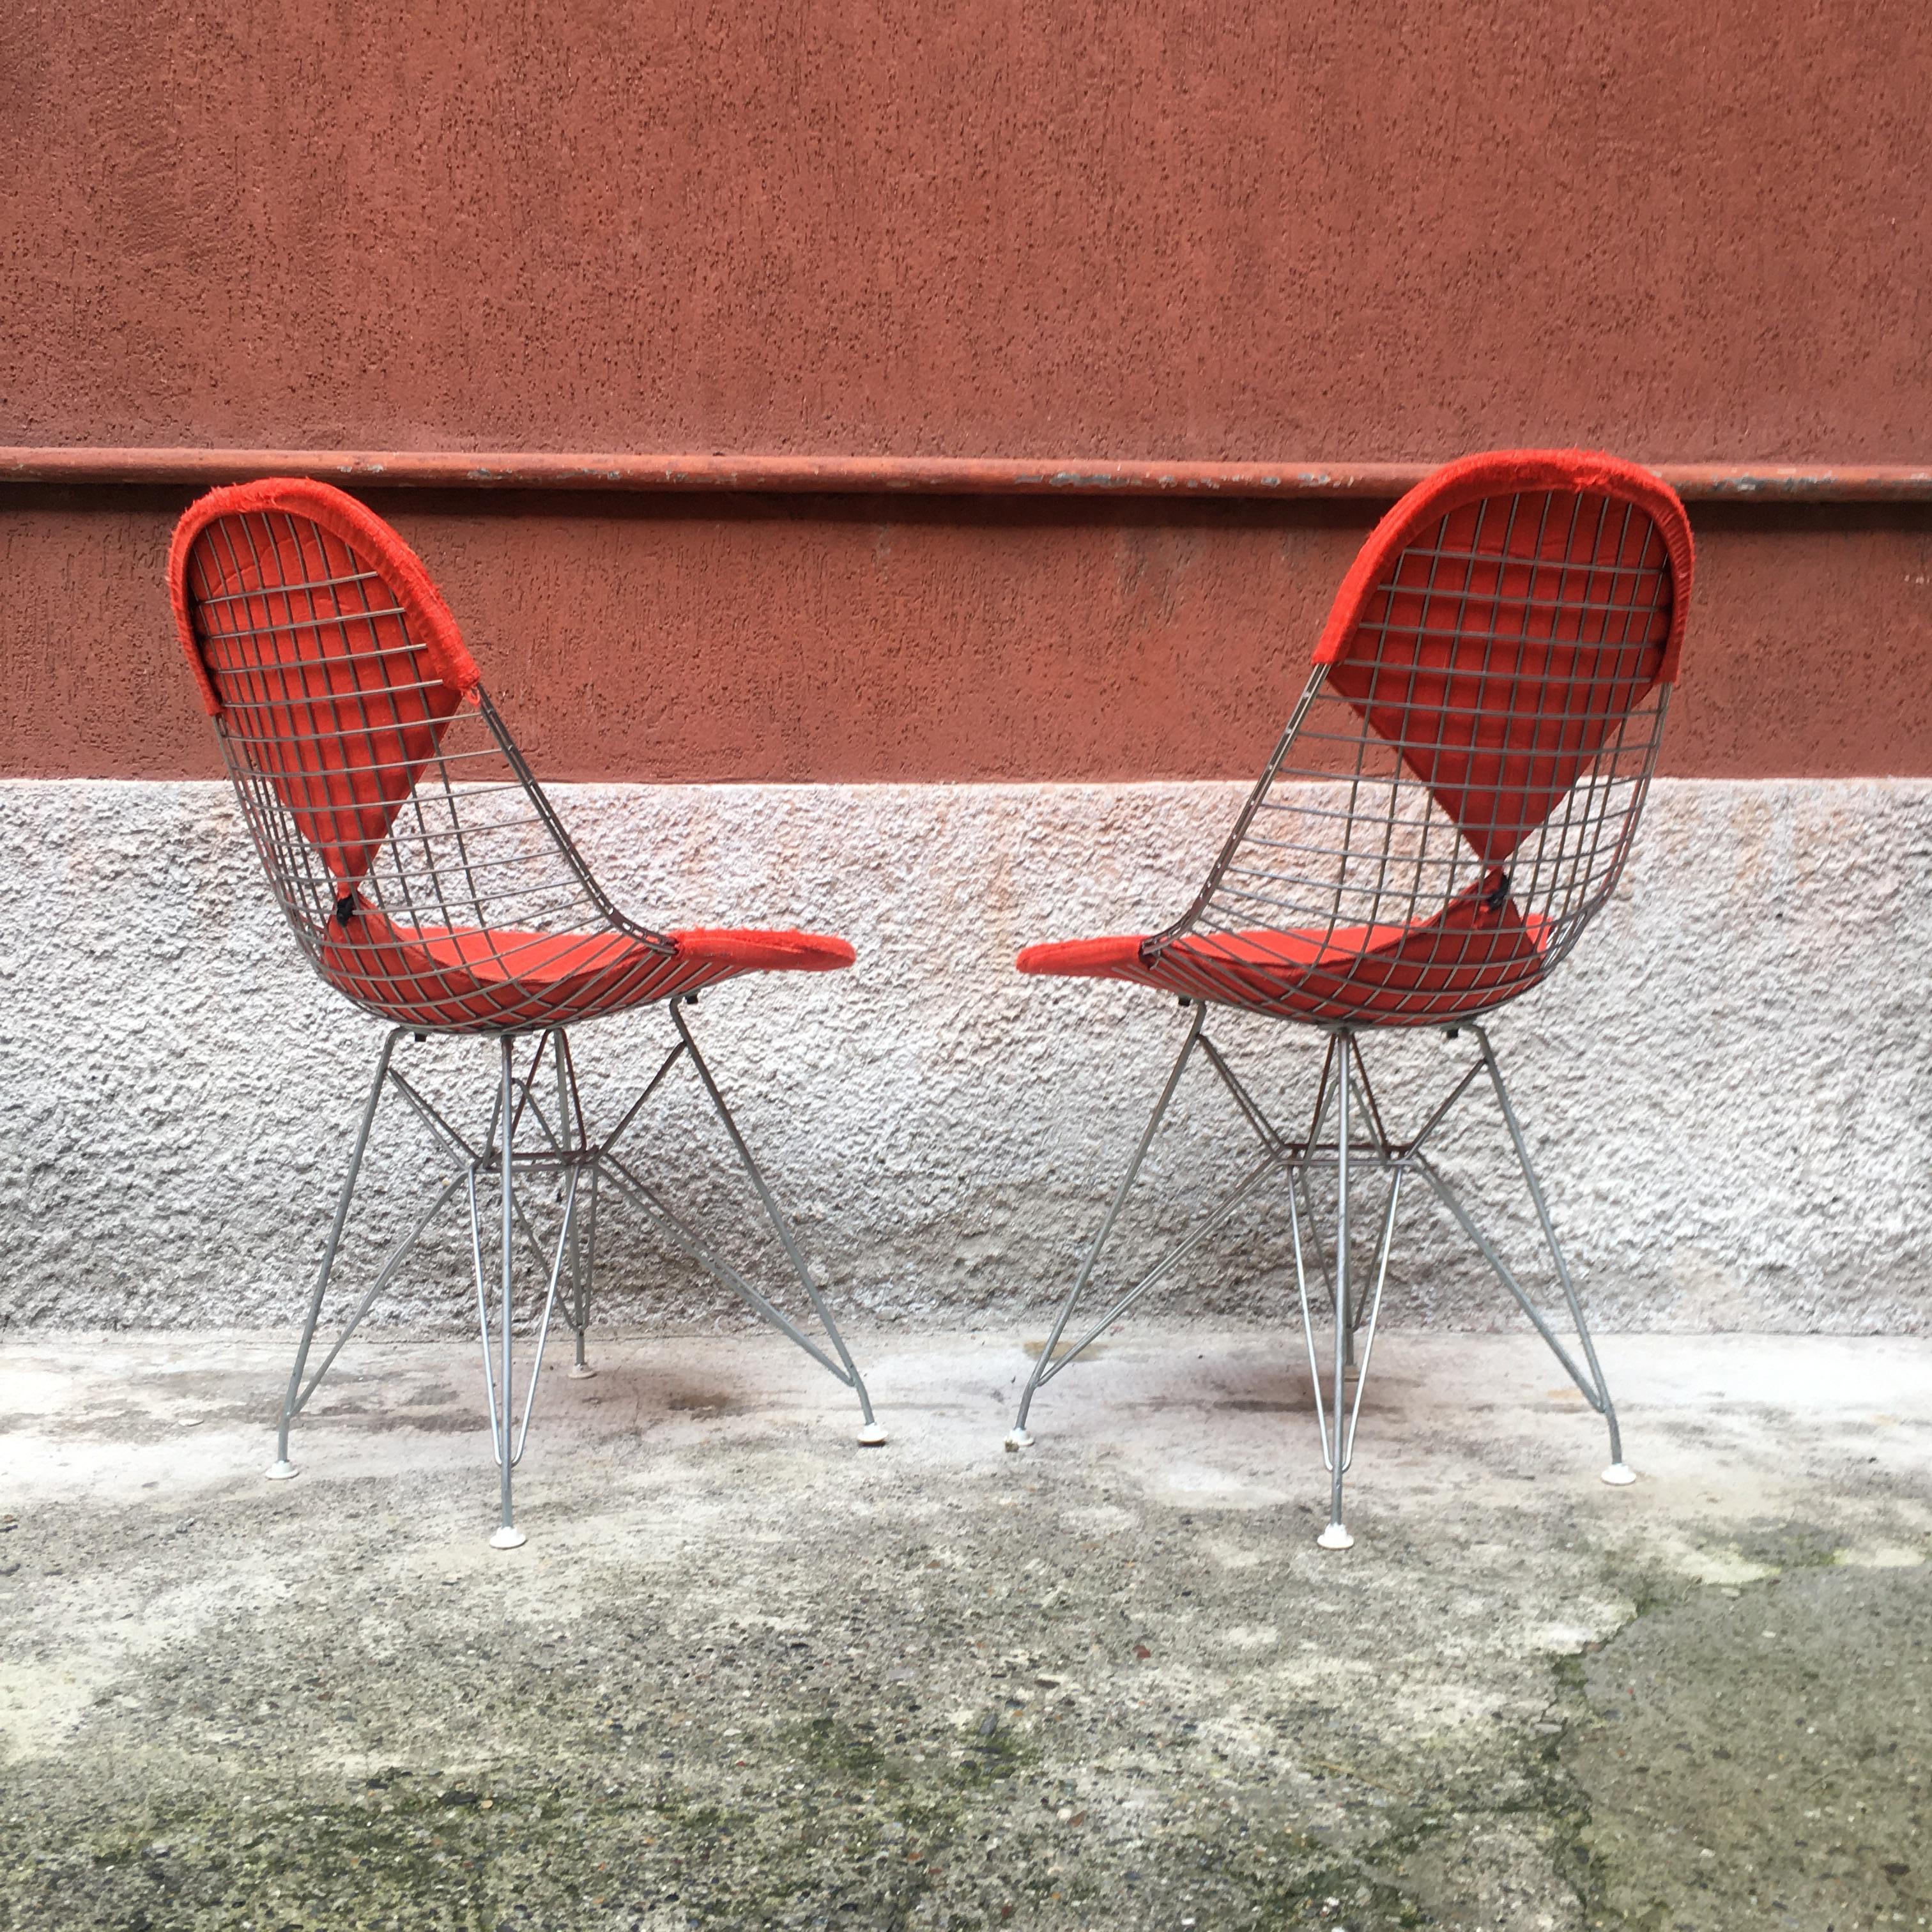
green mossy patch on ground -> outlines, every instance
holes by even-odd
[[[250,1479],[186,1508],[73,1502],[25,1513],[5,1538],[11,1616],[0,1640],[0,1932],[1030,1932],[1314,1931],[1705,1932],[1915,1923],[1926,1901],[1932,1609],[1912,1498],[1869,1498],[1858,1561],[1802,1514],[1666,1525],[1570,1481],[1544,1483],[1519,1444],[1492,1479],[1439,1482],[1364,1511],[1346,1557],[1314,1548],[1320,1517],[1270,1495],[1277,1448],[1224,1479],[1203,1462],[1131,1478],[1110,1444],[932,1469],[868,1460],[789,1425],[548,1477],[526,1550],[499,1556],[440,1467],[265,1490]]]

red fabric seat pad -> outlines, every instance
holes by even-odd
[[[317,962],[325,976],[351,998],[398,1024],[464,1030],[564,1024],[649,1004],[753,970],[834,970],[854,962],[854,949],[839,938],[790,932],[696,930],[669,934],[668,947],[623,933],[547,934],[514,930],[400,926],[367,908],[328,922]]]
[[[1123,936],[1034,946],[1018,956],[1018,970],[1028,974],[1114,979],[1152,986],[1182,997],[1307,1019],[1386,1024],[1426,1024],[1478,1012],[1526,990],[1541,976],[1552,928],[1547,919],[1523,916],[1508,895],[1504,875],[1495,871],[1462,893],[1434,918],[1407,926],[1376,926],[1222,934],[1186,933],[1173,938]]]
[[[1372,536],[1343,584],[1315,654],[1328,682],[1404,760],[1485,862],[1502,862],[1546,818],[1628,715],[1676,674],[1694,559],[1688,520],[1676,496],[1647,471],[1599,453],[1494,452],[1446,466],[1404,498]]]
[[[421,562],[382,520],[332,486],[298,479],[271,479],[214,491],[192,506],[176,529],[169,575],[178,629],[205,702],[248,764],[266,777],[340,888],[346,892],[361,880],[458,706],[477,689],[478,676],[454,621]]]

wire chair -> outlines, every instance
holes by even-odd
[[[1654,766],[1684,632],[1694,563],[1689,525],[1678,498],[1648,471],[1600,454],[1492,452],[1447,466],[1408,493],[1375,530],[1342,586],[1286,730],[1192,905],[1164,932],[1032,946],[1017,962],[1022,973],[1122,980],[1174,994],[1192,1016],[1178,1056],[1027,1384],[1009,1447],[1030,1446],[1027,1418],[1036,1390],[1172,1270],[1265,1180],[1285,1178],[1298,1297],[1331,1496],[1324,1547],[1349,1547],[1342,1500],[1404,1183],[1417,1178],[1442,1202],[1610,1427],[1612,1484],[1632,1481],[1608,1388],[1483,1016],[1544,982],[1609,897],[1626,862]],[[1064,1349],[1060,1346],[1188,1063],[1198,1051],[1260,1142],[1260,1155],[1186,1236]],[[1429,1149],[1479,1078],[1493,1090],[1581,1347],[1582,1364],[1571,1356]],[[1329,1036],[1308,1124],[1298,1138],[1270,1120],[1206,1030],[1210,1005],[1316,1025]],[[1424,1025],[1472,1034],[1477,1054],[1420,1125],[1404,1136],[1388,1125],[1361,1048],[1365,1032]],[[1364,1165],[1388,1178],[1367,1296],[1352,1279],[1352,1186]],[[1310,1306],[1310,1276],[1327,1276],[1334,1328],[1329,1400],[1324,1406]],[[1322,1238],[1310,1177],[1334,1178],[1333,1242]]]
[[[574,1376],[590,1375],[585,1350],[601,1196],[626,1198],[670,1241],[857,1395],[864,1444],[884,1442],[862,1382],[779,1208],[694,1040],[684,1010],[707,987],[748,971],[838,970],[855,958],[844,940],[790,931],[656,931],[628,920],[603,893],[488,698],[454,620],[420,561],[382,520],[339,490],[316,482],[272,479],[216,490],[190,507],[175,531],[168,573],[176,625],[270,887],[309,964],[357,1006],[388,1024],[318,1271],[280,1416],[274,1478],[290,1478],[289,1430],[375,1300],[453,1201],[466,1205],[502,1516],[493,1544],[519,1546],[512,1496],[553,1316],[560,1307],[575,1338]],[[746,1279],[640,1171],[624,1138],[680,1059],[693,1070],[824,1333],[821,1346]],[[379,1266],[318,1369],[307,1366],[375,1117],[386,1091],[400,1099],[455,1171]],[[574,1024],[656,1003],[666,1008],[675,1039],[646,1088],[614,1123],[596,1132],[587,1120],[569,1036]],[[482,1034],[496,1042],[496,1076],[482,1131],[458,1126],[396,1063],[402,1041]],[[514,1262],[520,1246],[539,1264],[538,1339],[518,1426],[512,1384]],[[535,1179],[562,1191],[559,1232],[547,1252],[522,1198]],[[494,1342],[488,1274],[498,1276]]]

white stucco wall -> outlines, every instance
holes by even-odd
[[[705,996],[693,1024],[843,1312],[855,1320],[1036,1324],[1099,1215],[1184,1027],[1172,1002],[1130,987],[1020,979],[1010,962],[1031,940],[1151,927],[1184,906],[1242,796],[1238,785],[1148,784],[958,787],[558,788],[557,799],[614,896],[653,923],[800,925],[844,934],[861,955],[848,974],[740,980]],[[1492,1028],[1584,1288],[1605,1326],[1923,1331],[1928,1324],[1932,1137],[1932,783],[1660,783],[1622,895],[1551,985],[1498,1016]],[[316,1256],[380,1030],[311,976],[275,915],[224,786],[22,781],[0,787],[0,1323],[111,1324],[292,1322]],[[1406,1220],[1387,1319],[1481,1327],[1516,1318],[1440,1211],[1418,1196]],[[1129,1240],[1175,1228],[1244,1150],[1241,1128],[1203,1070],[1190,1081]],[[1265,1196],[1157,1304],[1169,1312],[1287,1317],[1280,1213]],[[629,1325],[733,1319],[717,1292],[609,1212],[601,1318]],[[674,1195],[722,1216],[744,1204],[684,1089],[662,1130],[638,1142]],[[440,1168],[404,1113],[381,1116],[352,1266]],[[1311,1082],[1321,1042],[1306,1030],[1228,1017],[1213,1027],[1259,1092],[1283,1105]],[[452,1222],[373,1318],[439,1326],[466,1318],[466,1242]],[[580,1063],[606,1103],[655,1066],[669,1025],[650,1012],[580,1030]],[[488,1107],[491,1049],[472,1042],[404,1048],[478,1121]],[[1450,1164],[1490,1200],[1508,1198],[1507,1148],[1489,1114],[1472,1111]],[[1398,1111],[1455,1052],[1432,1034],[1373,1043]],[[1505,1209],[1496,1225],[1526,1258],[1526,1216]]]

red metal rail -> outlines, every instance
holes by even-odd
[[[779,492],[954,495],[1062,495],[1395,498],[1436,467],[1430,463],[1228,463],[788,455],[568,454],[536,452],[362,452],[91,446],[0,448],[0,482],[206,486],[262,476],[299,476],[366,486],[595,491]],[[1660,463],[1652,466],[1688,500],[1831,502],[1932,500],[1932,467],[1913,465]]]

